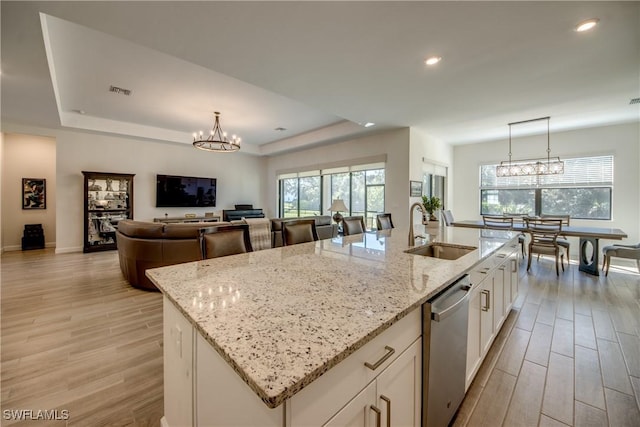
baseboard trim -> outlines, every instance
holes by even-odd
[[[82,252],[83,248],[84,247],[69,247],[67,248],[56,248],[55,251],[56,254],[60,254],[73,253]]]
[[[19,245],[11,245],[0,248],[0,253],[14,251],[21,251],[23,246]],[[49,242],[45,243],[45,248],[55,248],[56,246],[56,242]]]

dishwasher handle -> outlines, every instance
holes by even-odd
[[[465,303],[468,297],[470,286],[467,284],[456,284],[462,292],[462,296],[454,303],[445,309],[441,311],[436,311],[431,313],[431,319],[434,321],[439,322],[445,319],[451,315],[459,309],[459,307]],[[467,278],[467,274],[458,281],[468,283]]]

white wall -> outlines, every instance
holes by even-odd
[[[570,157],[610,154],[614,154],[614,184],[611,221],[581,220],[573,220],[571,224],[588,226],[620,228],[629,235],[625,242],[640,242],[640,180],[640,123],[632,123],[555,133],[551,131],[551,156]],[[479,165],[506,160],[508,155],[508,139],[484,143],[455,146],[453,150],[454,156],[454,179],[456,183],[456,190],[453,196],[454,216],[456,220],[473,219],[480,219],[479,182]],[[546,135],[512,139],[512,151],[514,159],[546,157]],[[571,247],[572,253],[577,254],[578,247],[577,240]],[[613,241],[602,240],[601,245],[611,244]]]
[[[155,217],[163,217],[166,212],[171,216],[182,216],[186,213],[195,213],[201,215],[212,210],[232,209],[235,203],[248,203],[260,208],[266,206],[267,200],[264,179],[266,172],[266,159],[240,152],[232,154],[206,152],[193,148],[191,144],[183,144],[122,137],[72,130],[48,129],[3,123],[3,129],[38,135],[50,135],[56,138],[57,153],[56,172],[57,184],[56,213],[56,253],[62,253],[82,250],[83,241],[83,171],[90,171],[134,174],[134,218],[140,220],[151,220]],[[155,182],[156,174],[171,174],[217,178],[217,204],[216,208],[155,208]],[[6,204],[7,198],[3,190],[2,198]]]
[[[269,207],[268,216],[276,216],[278,195],[277,178],[278,172],[283,170],[320,168],[324,165],[375,156],[386,155],[385,209],[392,214],[395,227],[406,227],[408,223],[409,195],[409,128],[404,128],[397,130],[387,131],[364,137],[343,142],[275,156],[269,157],[267,161],[267,172],[266,176]]]
[[[422,130],[417,128],[411,128],[410,131],[410,179],[416,181],[422,181],[423,175],[429,172],[425,162],[446,167],[448,172],[447,181],[446,200],[443,200],[447,209],[453,209],[452,204],[452,196],[454,185],[454,179],[452,171],[453,157],[453,149],[450,145],[432,137]],[[422,198],[411,198],[411,203],[416,202],[420,202]],[[415,215],[414,223],[420,222],[419,216]]]
[[[22,237],[25,224],[42,224],[45,237],[45,246],[50,247],[55,246],[56,238],[56,141],[52,138],[38,136],[9,133],[4,133],[2,158],[3,162],[2,175],[2,250],[20,250]],[[46,178],[46,209],[22,210],[22,178]]]

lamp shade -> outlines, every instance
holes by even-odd
[[[334,199],[329,209],[327,210],[335,212],[340,212],[340,211],[344,212],[348,211],[347,207],[345,205],[343,200],[341,199]]]

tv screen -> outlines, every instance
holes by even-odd
[[[161,175],[157,175],[156,207],[216,207],[216,178],[206,178],[179,176]]]

